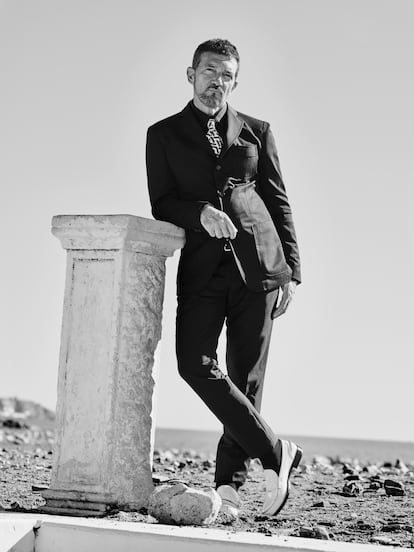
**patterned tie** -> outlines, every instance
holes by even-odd
[[[210,118],[207,123],[208,131],[206,136],[216,156],[219,157],[221,152],[223,141],[216,129],[215,122],[215,118]]]

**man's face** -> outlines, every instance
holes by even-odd
[[[193,85],[194,97],[194,102],[197,107],[217,111],[225,105],[228,97],[237,84],[236,77],[238,66],[236,59],[211,52],[204,52],[201,56],[199,63],[195,69],[190,66],[187,70],[188,81]]]

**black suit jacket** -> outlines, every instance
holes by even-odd
[[[223,255],[223,240],[210,237],[200,222],[200,210],[207,203],[225,211],[238,229],[237,236],[231,243],[242,276],[247,286],[254,291],[272,290],[293,278],[300,283],[300,268],[298,248],[291,211],[281,173],[274,139],[268,123],[237,112],[228,105],[227,147],[223,148],[220,157],[216,157],[189,103],[182,111],[153,125],[148,129],[146,155],[148,184],[153,216],[157,219],[169,222],[186,229],[186,242],[180,257],[177,280],[177,293],[191,293],[202,289],[208,281]]]

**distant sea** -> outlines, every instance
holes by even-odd
[[[399,459],[407,463],[414,464],[414,442],[406,442],[335,438],[300,436],[280,436],[284,438],[293,440],[303,448],[305,461],[310,461],[316,454],[336,458],[342,458],[357,459],[363,463],[394,462]],[[201,453],[214,454],[220,434],[214,431],[203,431],[161,428],[157,428],[155,435],[155,448],[162,450],[176,448],[180,450],[194,450]]]

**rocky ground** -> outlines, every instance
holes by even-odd
[[[356,459],[319,457],[306,460],[293,475],[289,502],[276,519],[258,515],[261,505],[263,482],[261,466],[256,461],[252,464],[247,485],[241,491],[243,507],[239,521],[230,523],[220,516],[212,527],[235,531],[257,532],[267,535],[282,534],[353,542],[374,543],[414,548],[414,466],[395,459],[361,465]],[[45,503],[40,493],[49,484],[52,465],[53,432],[49,429],[42,429],[31,426],[25,421],[3,418],[0,422],[0,510],[34,512]],[[214,471],[214,457],[196,452],[172,449],[154,452],[154,480],[156,484],[172,480],[182,481],[193,487],[212,486]],[[143,510],[139,512],[113,512],[108,518],[132,522],[155,521]]]

